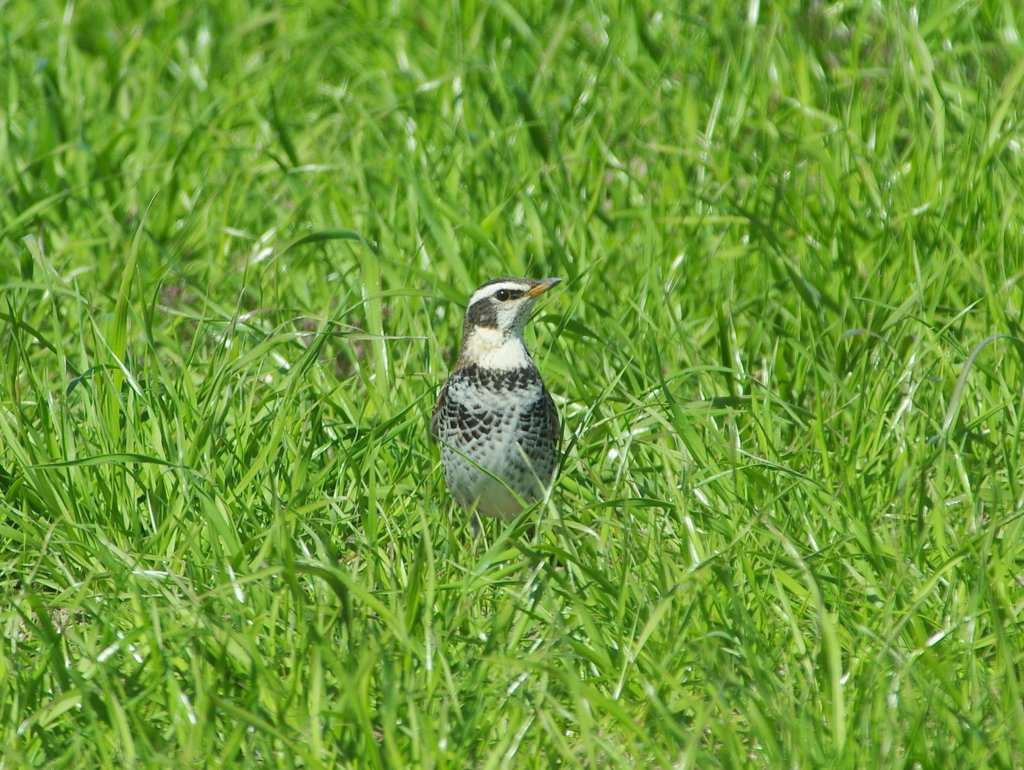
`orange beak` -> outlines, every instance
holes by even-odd
[[[547,278],[537,282],[529,289],[524,293],[523,297],[533,298],[537,297],[546,292],[562,281],[560,278]]]

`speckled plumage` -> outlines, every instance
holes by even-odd
[[[458,504],[481,514],[509,519],[519,514],[523,506],[541,499],[555,477],[560,429],[556,408],[522,340],[522,329],[535,297],[555,284],[554,280],[540,282],[527,279],[502,279],[484,285],[474,295],[467,313],[459,363],[441,390],[431,422],[431,434],[438,440],[448,489]],[[502,287],[517,287],[506,300],[497,300]]]
[[[476,504],[478,513],[512,519],[522,510],[516,495],[528,504],[540,499],[554,477],[559,422],[556,408],[534,365],[496,372],[469,365],[456,370],[442,388],[431,425],[432,434],[441,442],[441,455],[448,487],[457,503],[468,508]]]

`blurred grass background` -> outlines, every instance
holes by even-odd
[[[1021,439],[1024,49],[1015,2],[679,4],[555,2],[52,3],[0,2],[0,591],[0,767],[1020,767],[1024,762],[1021,678],[1024,551]],[[529,339],[567,428],[563,473],[534,539],[492,522],[478,541],[448,499],[426,428],[435,393],[456,353],[464,300],[478,284],[504,273],[565,280],[538,309]]]

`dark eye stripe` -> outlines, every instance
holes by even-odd
[[[500,301],[506,301],[518,298],[522,296],[524,292],[523,291],[513,290],[501,289],[494,293],[495,298]]]
[[[477,302],[470,306],[467,310],[465,318],[465,325],[467,329],[479,326],[491,328],[497,328],[498,323],[496,306],[488,302]]]

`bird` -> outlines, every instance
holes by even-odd
[[[440,390],[430,424],[430,434],[438,442],[447,487],[456,504],[474,513],[471,522],[475,531],[480,531],[477,514],[511,521],[529,505],[543,499],[555,479],[561,429],[557,409],[523,340],[524,329],[536,299],[561,282],[559,278],[534,279],[504,276],[483,284],[471,295],[465,315],[460,352],[455,366]]]

